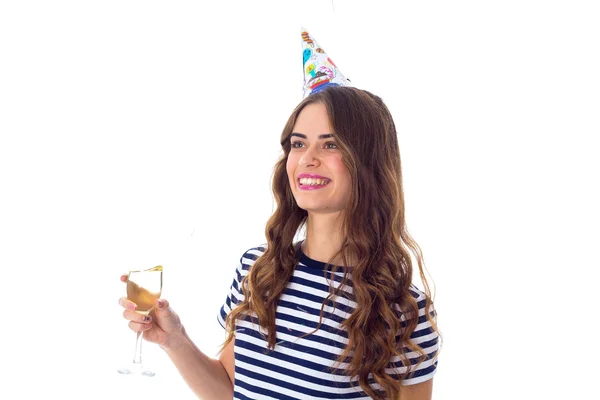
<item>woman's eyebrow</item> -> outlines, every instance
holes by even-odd
[[[307,136],[303,134],[294,132],[295,133],[292,133],[285,139],[280,143],[282,147],[283,146],[284,146],[286,142],[288,142],[291,138],[292,136],[296,136],[305,139],[307,139]],[[334,134],[322,134],[318,136],[319,141],[320,140],[330,138],[334,138]]]
[[[318,136],[319,141],[320,140],[330,138],[331,138],[335,135],[331,134],[322,134]],[[290,136],[297,136],[302,138],[307,139],[307,136],[303,134],[299,133],[291,133]]]

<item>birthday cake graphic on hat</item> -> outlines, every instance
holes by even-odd
[[[325,88],[331,86],[351,86],[350,82],[341,72],[323,49],[304,27],[301,31],[303,55],[304,82],[303,93],[304,98]]]

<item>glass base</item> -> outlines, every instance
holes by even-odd
[[[118,369],[118,372],[123,375],[138,375],[142,376],[151,377],[155,376],[155,372],[148,368],[143,366],[142,364],[135,363],[131,363],[129,366]]]

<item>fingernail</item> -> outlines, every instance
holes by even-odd
[[[151,319],[151,317],[149,316],[144,316],[144,321],[150,321]]]
[[[159,308],[163,308],[165,304],[163,300],[161,298],[159,301],[158,299],[158,304]]]
[[[135,310],[136,308],[135,304],[133,303],[128,303],[127,306],[127,308],[131,310]]]

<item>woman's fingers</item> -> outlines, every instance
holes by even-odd
[[[152,324],[150,323],[141,323],[133,321],[129,321],[128,327],[132,330],[136,332],[141,331],[145,331],[152,328]]]
[[[128,325],[131,330],[136,331],[142,331],[150,329],[152,326],[152,317],[149,315],[143,315],[138,313],[134,311],[128,310],[127,309],[123,311],[123,317],[130,321]]]
[[[132,311],[136,309],[136,304],[132,302],[125,297],[121,297],[118,303],[124,308]]]
[[[152,317],[149,315],[143,315],[133,311],[129,310],[124,310],[123,313],[123,317],[128,320],[140,323],[149,323],[152,321]]]
[[[159,299],[155,300],[155,307],[162,310],[165,310],[169,308],[169,302],[165,299]]]

